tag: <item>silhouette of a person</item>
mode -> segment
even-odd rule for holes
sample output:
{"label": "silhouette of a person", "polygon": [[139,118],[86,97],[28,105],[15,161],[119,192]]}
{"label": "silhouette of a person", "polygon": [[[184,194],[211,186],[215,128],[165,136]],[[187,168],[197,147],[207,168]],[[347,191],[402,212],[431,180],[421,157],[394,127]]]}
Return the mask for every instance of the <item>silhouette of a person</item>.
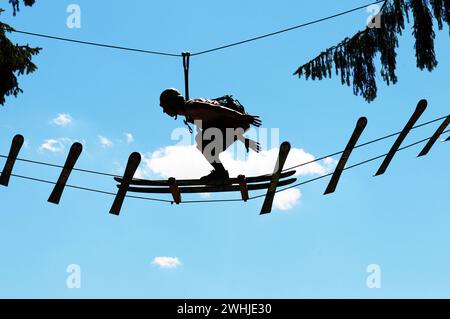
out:
{"label": "silhouette of a person", "polygon": [[160,105],[163,109],[163,112],[176,119],[178,115],[189,117],[194,120],[197,127],[197,133],[196,137],[197,147],[202,153],[214,169],[210,174],[200,178],[206,180],[217,180],[229,178],[228,172],[224,167],[219,158],[219,154],[224,151],[237,140],[241,141],[245,146],[247,150],[251,149],[257,152],[261,149],[259,143],[244,137],[243,134],[249,129],[251,125],[258,127],[262,124],[259,117],[241,113],[235,110],[225,107],[216,101],[202,98],[186,100],[178,90],[174,89],[165,89],[160,96]]}

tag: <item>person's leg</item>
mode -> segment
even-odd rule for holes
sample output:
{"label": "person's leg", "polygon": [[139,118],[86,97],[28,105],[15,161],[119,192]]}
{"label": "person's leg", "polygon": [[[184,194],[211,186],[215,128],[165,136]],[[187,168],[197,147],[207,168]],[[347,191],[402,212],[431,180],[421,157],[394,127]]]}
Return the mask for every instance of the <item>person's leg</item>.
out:
{"label": "person's leg", "polygon": [[219,158],[220,153],[222,153],[224,149],[224,134],[221,129],[215,128],[209,128],[198,133],[196,137],[197,147],[202,153],[208,162],[213,166],[214,170],[213,175],[216,176],[222,176],[226,177],[228,176],[227,172],[224,167]]}
{"label": "person's leg", "polygon": [[219,161],[220,162],[216,162],[210,163],[213,167],[215,171],[219,173],[220,175],[220,173],[224,173],[226,172],[225,168],[221,162]]}
{"label": "person's leg", "polygon": [[229,145],[227,144],[226,135],[226,130],[227,129],[218,127],[216,132],[216,137],[215,135],[214,143],[216,143],[215,147],[213,150],[213,160],[211,164],[214,168],[219,174],[227,173],[226,169],[225,168],[220,160],[219,155],[226,150]]}

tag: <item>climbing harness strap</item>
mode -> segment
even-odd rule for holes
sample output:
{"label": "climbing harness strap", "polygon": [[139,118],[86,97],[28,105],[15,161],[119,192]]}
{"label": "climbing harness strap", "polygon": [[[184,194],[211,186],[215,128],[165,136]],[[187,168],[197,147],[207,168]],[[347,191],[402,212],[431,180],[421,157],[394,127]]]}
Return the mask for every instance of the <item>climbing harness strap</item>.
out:
{"label": "climbing harness strap", "polygon": [[[185,98],[187,102],[189,99],[189,76],[190,58],[191,54],[188,52],[182,52],[183,64],[184,75],[185,83]],[[189,132],[192,134],[193,130],[189,123],[194,123],[193,119],[189,116],[185,116],[184,124],[188,127]]]}

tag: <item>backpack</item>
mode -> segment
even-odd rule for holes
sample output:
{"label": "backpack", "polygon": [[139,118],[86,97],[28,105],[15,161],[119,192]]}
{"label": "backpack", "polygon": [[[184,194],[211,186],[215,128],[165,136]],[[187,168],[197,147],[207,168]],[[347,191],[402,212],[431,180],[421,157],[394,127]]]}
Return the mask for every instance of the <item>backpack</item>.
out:
{"label": "backpack", "polygon": [[233,98],[232,95],[224,95],[224,96],[217,98],[211,100],[218,102],[221,105],[230,109],[232,109],[239,112],[243,114],[246,114],[244,106],[236,99]]}

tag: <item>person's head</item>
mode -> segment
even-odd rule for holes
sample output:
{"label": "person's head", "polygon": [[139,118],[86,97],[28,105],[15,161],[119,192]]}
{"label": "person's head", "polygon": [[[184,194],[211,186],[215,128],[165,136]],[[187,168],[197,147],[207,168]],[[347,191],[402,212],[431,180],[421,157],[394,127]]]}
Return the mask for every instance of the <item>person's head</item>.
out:
{"label": "person's head", "polygon": [[182,111],[185,100],[181,93],[176,89],[172,88],[170,88],[163,91],[160,96],[160,105],[163,109],[163,112],[167,114],[172,117],[174,117],[178,115]]}

